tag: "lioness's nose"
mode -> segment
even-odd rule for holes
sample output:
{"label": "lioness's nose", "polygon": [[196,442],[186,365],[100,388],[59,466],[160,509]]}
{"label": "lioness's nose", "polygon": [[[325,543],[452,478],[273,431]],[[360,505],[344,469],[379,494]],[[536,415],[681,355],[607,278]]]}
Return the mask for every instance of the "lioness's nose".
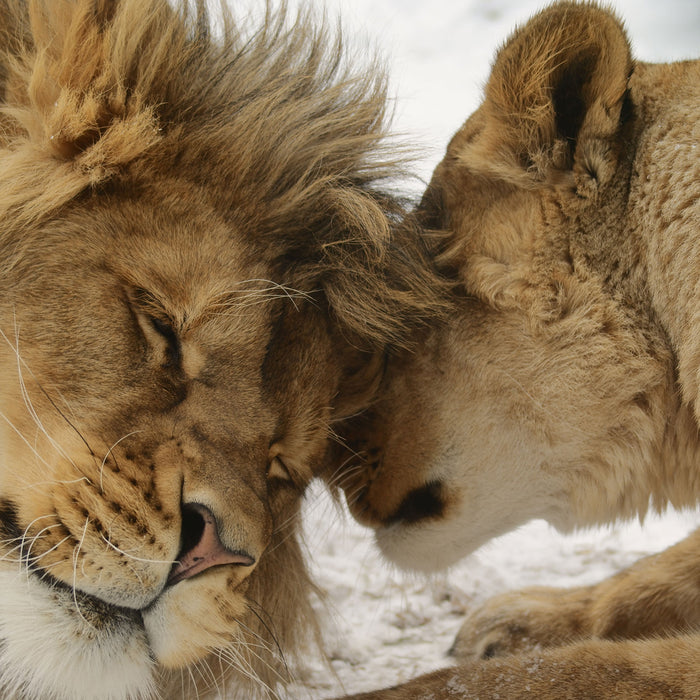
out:
{"label": "lioness's nose", "polygon": [[196,503],[187,503],[182,506],[181,548],[180,552],[168,578],[167,584],[172,585],[190,577],[194,576],[211,567],[226,564],[233,564],[245,566],[252,566],[256,560],[244,551],[233,551],[225,547],[221,541],[215,516],[206,506]]}

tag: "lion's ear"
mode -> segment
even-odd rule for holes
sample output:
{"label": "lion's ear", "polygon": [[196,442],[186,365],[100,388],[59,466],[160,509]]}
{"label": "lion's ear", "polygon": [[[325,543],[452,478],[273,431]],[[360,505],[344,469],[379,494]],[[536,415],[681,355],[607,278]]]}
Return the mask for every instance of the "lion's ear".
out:
{"label": "lion's ear", "polygon": [[469,163],[473,165],[475,158],[491,171],[496,170],[505,178],[547,180],[559,173],[573,169],[599,183],[605,181],[616,165],[613,145],[623,119],[628,80],[633,66],[628,42],[623,27],[614,15],[593,5],[563,2],[543,11],[515,33],[498,53],[485,92],[485,99],[481,109],[483,127],[477,139],[467,146]]}

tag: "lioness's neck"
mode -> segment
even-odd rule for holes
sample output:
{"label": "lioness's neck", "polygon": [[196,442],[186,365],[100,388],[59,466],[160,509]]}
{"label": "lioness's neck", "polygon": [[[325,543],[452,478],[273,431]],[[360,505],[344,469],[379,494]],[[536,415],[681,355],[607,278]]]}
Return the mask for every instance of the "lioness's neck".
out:
{"label": "lioness's neck", "polygon": [[[697,269],[700,256],[700,231],[697,224],[700,211],[700,160],[696,149],[700,139],[700,126],[694,116],[700,97],[700,64],[696,62],[657,65],[639,64],[630,79],[630,102],[632,111],[617,175],[610,185],[610,194],[597,210],[584,218],[585,227],[572,227],[572,256],[578,255],[598,276],[608,295],[623,308],[651,360],[665,369],[666,377],[656,389],[653,400],[666,419],[658,428],[658,447],[650,452],[642,480],[637,472],[633,484],[635,511],[644,512],[648,492],[654,505],[660,508],[669,503],[675,507],[695,506],[700,496],[697,467],[700,456],[700,438],[698,430],[699,399],[700,338],[691,331],[698,323],[700,292]],[[650,410],[647,396],[640,404]]]}

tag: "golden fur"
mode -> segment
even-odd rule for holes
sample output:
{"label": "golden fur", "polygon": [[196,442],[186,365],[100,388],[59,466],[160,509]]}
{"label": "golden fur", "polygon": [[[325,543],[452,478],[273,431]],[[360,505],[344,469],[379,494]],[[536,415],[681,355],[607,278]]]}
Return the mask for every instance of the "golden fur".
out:
{"label": "golden fur", "polygon": [[403,208],[387,187],[402,167],[385,143],[385,84],[377,65],[353,64],[339,40],[307,13],[289,20],[269,7],[261,26],[249,26],[223,12],[211,23],[201,2],[174,7],[161,0],[0,0],[0,582],[0,694],[3,698],[56,700],[199,697],[206,686],[251,681],[243,696],[268,695],[293,672],[293,660],[314,634],[309,585],[297,532],[300,499],[309,480],[322,471],[333,424],[366,404],[385,348],[409,342],[409,333],[439,309],[439,282],[411,225],[397,226]]}
{"label": "golden fur", "polygon": [[[415,214],[427,229],[447,231],[447,243],[433,254],[455,287],[449,319],[418,335],[418,350],[391,359],[373,411],[346,424],[344,434],[366,459],[348,463],[344,485],[352,511],[360,520],[376,528],[378,543],[388,558],[401,565],[428,572],[448,565],[493,537],[533,518],[544,518],[561,530],[645,514],[651,508],[694,506],[700,501],[700,345],[698,265],[700,250],[700,61],[653,65],[633,61],[623,28],[615,16],[591,3],[563,2],[552,6],[518,29],[497,55],[482,104],[453,139]],[[467,619],[453,650],[461,664],[393,689],[359,696],[366,700],[409,698],[636,698],[700,698],[700,533],[596,586],[575,590],[533,589],[494,598]]]}

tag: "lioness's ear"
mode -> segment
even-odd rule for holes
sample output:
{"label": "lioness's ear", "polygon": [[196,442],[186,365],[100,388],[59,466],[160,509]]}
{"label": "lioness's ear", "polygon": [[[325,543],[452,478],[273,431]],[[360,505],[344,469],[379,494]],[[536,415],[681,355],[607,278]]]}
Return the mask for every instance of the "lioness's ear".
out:
{"label": "lioness's ear", "polygon": [[481,109],[483,129],[469,147],[469,164],[480,159],[489,170],[496,170],[507,179],[516,178],[521,185],[525,176],[542,181],[570,169],[599,183],[605,181],[615,167],[614,141],[622,119],[628,81],[633,66],[628,42],[622,25],[614,15],[593,5],[563,2],[546,9],[513,34],[497,55],[485,92],[485,99]]}

